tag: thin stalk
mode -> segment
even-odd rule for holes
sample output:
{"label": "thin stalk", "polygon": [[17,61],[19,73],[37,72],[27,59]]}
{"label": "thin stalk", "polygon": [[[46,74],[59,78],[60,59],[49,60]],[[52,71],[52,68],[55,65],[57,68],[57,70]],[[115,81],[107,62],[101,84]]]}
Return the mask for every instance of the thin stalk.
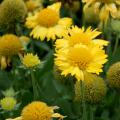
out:
{"label": "thin stalk", "polygon": [[38,98],[38,94],[39,96],[38,91],[36,85],[36,80],[34,74],[34,73],[31,69],[31,76],[33,89],[34,100],[37,100]]}
{"label": "thin stalk", "polygon": [[115,55],[119,42],[119,35],[117,35],[116,38],[115,44],[113,52],[113,55]]}
{"label": "thin stalk", "polygon": [[82,120],[87,120],[87,113],[86,108],[85,95],[84,90],[85,92],[84,85],[83,81],[81,81],[81,89],[82,99],[82,103],[83,113]]}
{"label": "thin stalk", "polygon": [[92,105],[90,105],[90,120],[94,120],[94,109]]}

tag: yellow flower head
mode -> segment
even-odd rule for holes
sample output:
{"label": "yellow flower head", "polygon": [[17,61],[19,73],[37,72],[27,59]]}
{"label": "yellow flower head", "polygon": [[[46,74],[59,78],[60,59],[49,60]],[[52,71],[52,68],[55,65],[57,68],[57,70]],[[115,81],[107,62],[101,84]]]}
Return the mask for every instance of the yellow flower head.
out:
{"label": "yellow flower head", "polygon": [[120,62],[118,62],[116,63],[111,66],[110,67],[107,73],[107,81],[110,87],[120,89]]}
{"label": "yellow flower head", "polygon": [[[95,103],[100,102],[105,95],[106,95],[107,89],[105,82],[102,78],[96,75],[95,74],[85,73],[85,79],[86,80],[82,81],[84,86],[84,100],[87,102],[91,103]],[[82,90],[81,86],[81,82],[80,81],[76,81],[75,88],[75,101],[82,101],[82,97],[81,88]]]}
{"label": "yellow flower head", "polygon": [[28,53],[23,57],[23,61],[22,61],[24,66],[28,68],[32,68],[35,67],[40,64],[40,60],[37,55],[33,55],[32,53]]}
{"label": "yellow flower head", "polygon": [[54,113],[54,109],[56,109],[56,107],[51,107],[47,106],[47,104],[43,102],[39,102],[35,101],[37,102],[33,102],[28,105],[27,106],[23,108],[21,116],[22,116],[22,120],[51,120],[51,118],[65,118],[63,116],[57,113]]}
{"label": "yellow flower head", "polygon": [[0,106],[1,104],[2,109],[6,110],[10,110],[14,109],[14,108],[16,104],[16,100],[12,97],[7,97],[3,98],[0,102]]}
{"label": "yellow flower head", "polygon": [[93,5],[95,9],[95,13],[96,11],[100,11],[100,17],[101,21],[106,23],[110,15],[114,18],[117,18],[118,16],[118,9],[120,6],[120,1],[118,0],[82,0],[85,4],[84,9],[85,9],[90,6]]}
{"label": "yellow flower head", "polygon": [[29,12],[32,12],[38,8],[42,8],[42,0],[29,0],[25,2],[27,9]]}
{"label": "yellow flower head", "polygon": [[64,35],[63,39],[58,39],[55,44],[57,50],[58,49],[62,48],[65,47],[63,48],[67,47],[65,48],[69,47],[73,47],[77,44],[80,44],[89,46],[93,44],[98,46],[102,48],[104,47],[102,46],[106,46],[108,45],[108,41],[107,41],[100,39],[96,39],[97,36],[101,34],[102,33],[96,30],[97,29],[93,30],[92,30],[90,26],[86,31],[83,26],[83,28],[80,28],[76,26],[74,27],[73,25],[69,30],[68,28],[68,33],[65,35]]}
{"label": "yellow flower head", "polygon": [[3,56],[8,56],[6,57],[10,56],[17,55],[22,49],[23,48],[21,43],[19,39],[16,35],[12,34],[7,34],[3,35],[0,39],[0,55]]}
{"label": "yellow flower head", "polygon": [[104,63],[106,63],[107,59],[106,60],[107,56],[108,55],[106,55],[104,50],[103,50],[99,47],[95,45],[89,46],[89,47],[85,45],[78,44],[73,47],[68,48],[64,48],[57,50],[55,56],[56,56],[55,61],[55,65],[63,72],[60,74],[67,76],[65,75],[71,74],[71,75],[76,77],[77,80],[84,80],[84,71],[88,71],[87,72],[99,74],[101,71],[102,73],[102,68]]}
{"label": "yellow flower head", "polygon": [[60,18],[60,13],[59,13],[60,11],[61,3],[57,2],[59,3],[56,3],[47,7],[48,8],[45,8],[36,13],[34,14],[36,15],[30,16],[28,17],[26,21],[26,25],[28,28],[32,28],[32,31],[30,35],[34,37],[33,38],[39,39],[40,37],[40,40],[45,40],[43,39],[47,38],[47,40],[51,40],[49,39],[55,40],[57,35],[57,37],[62,37],[65,33],[66,32],[66,28],[70,26],[72,23],[72,19],[70,18]]}

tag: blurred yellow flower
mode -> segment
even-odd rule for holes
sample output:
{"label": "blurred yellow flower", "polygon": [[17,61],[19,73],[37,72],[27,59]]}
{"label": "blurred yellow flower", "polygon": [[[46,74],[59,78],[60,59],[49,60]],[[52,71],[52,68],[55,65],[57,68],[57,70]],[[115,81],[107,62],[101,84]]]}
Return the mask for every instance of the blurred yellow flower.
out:
{"label": "blurred yellow flower", "polygon": [[1,37],[0,38],[0,63],[1,69],[5,69],[9,64],[10,62],[10,58],[15,55],[19,54],[23,49],[23,47],[20,40],[18,39],[20,38],[13,34],[6,34]]}
{"label": "blurred yellow flower", "polygon": [[107,55],[106,55],[104,50],[103,50],[99,47],[95,45],[88,46],[80,44],[78,44],[73,47],[67,48],[63,48],[56,51],[55,56],[56,56],[55,61],[55,65],[63,72],[60,74],[67,76],[65,75],[71,74],[69,75],[76,76],[74,77],[78,80],[84,80],[84,71],[88,71],[87,72],[99,74],[99,73],[103,71],[102,70],[103,64],[107,62]]}
{"label": "blurred yellow flower", "polygon": [[89,46],[93,44],[98,46],[102,48],[104,47],[102,46],[106,46],[108,45],[108,41],[106,41],[102,39],[97,39],[96,37],[102,33],[96,30],[97,29],[93,30],[90,28],[92,27],[90,27],[85,30],[83,26],[83,28],[80,28],[76,26],[74,27],[73,25],[69,30],[68,28],[68,33],[65,35],[64,36],[62,39],[57,39],[55,43],[56,49],[64,48],[67,47],[65,48],[69,47],[73,47],[77,44],[81,44]]}
{"label": "blurred yellow flower", "polygon": [[28,12],[32,12],[36,10],[37,9],[42,9],[43,8],[42,4],[42,0],[29,0],[25,2]]}
{"label": "blurred yellow flower", "polygon": [[38,101],[34,101],[36,102],[33,102],[24,107],[21,114],[21,117],[18,117],[14,119],[6,119],[9,120],[51,120],[53,118],[59,118],[59,120],[64,120],[62,119],[66,116],[63,116],[58,113],[54,113],[54,110],[59,108],[56,106],[49,107],[46,103]]}
{"label": "blurred yellow flower", "polygon": [[25,67],[30,68],[36,67],[36,66],[40,64],[40,60],[37,55],[33,55],[32,53],[28,53],[23,57],[23,61],[22,62]]}
{"label": "blurred yellow flower", "polygon": [[14,108],[16,104],[16,99],[12,97],[7,97],[3,98],[0,102],[0,106],[1,104],[2,109],[6,110],[10,110],[14,109]]}
{"label": "blurred yellow flower", "polygon": [[118,16],[118,10],[120,6],[120,1],[118,0],[82,0],[83,2],[84,3],[85,3],[84,9],[85,9],[90,6],[93,5],[94,5],[95,11],[96,13],[96,11],[100,11],[100,17],[101,21],[106,23],[107,22],[109,17],[112,16],[113,18],[117,18]]}
{"label": "blurred yellow flower", "polygon": [[12,34],[7,34],[3,35],[0,39],[0,55],[3,56],[8,56],[6,57],[16,55],[22,50],[22,45],[19,39],[16,35]]}
{"label": "blurred yellow flower", "polygon": [[70,18],[60,18],[60,13],[59,13],[60,11],[61,3],[57,2],[59,3],[55,3],[52,5],[48,6],[48,7],[43,9],[38,12],[35,13],[35,15],[31,16],[28,17],[26,21],[26,26],[31,29],[32,29],[32,31],[30,35],[37,39],[44,40],[46,37],[48,41],[49,40],[51,39],[54,40],[56,39],[56,36],[60,38],[65,34],[66,30],[66,28],[68,28],[72,23],[72,19]]}

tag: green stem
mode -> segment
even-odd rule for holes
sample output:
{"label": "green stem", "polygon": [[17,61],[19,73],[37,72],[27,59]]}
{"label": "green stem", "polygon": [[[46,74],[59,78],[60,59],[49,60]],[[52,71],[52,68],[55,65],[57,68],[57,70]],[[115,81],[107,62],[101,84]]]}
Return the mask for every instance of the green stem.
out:
{"label": "green stem", "polygon": [[117,35],[116,38],[115,44],[113,52],[113,55],[115,55],[119,42],[119,35]]}
{"label": "green stem", "polygon": [[84,85],[83,81],[81,81],[81,88],[82,100],[83,113],[82,120],[87,120],[87,113],[86,108],[85,95],[84,90],[85,92]]}
{"label": "green stem", "polygon": [[94,120],[94,110],[92,109],[94,109],[92,105],[90,105],[90,120]]}
{"label": "green stem", "polygon": [[34,73],[31,69],[31,76],[33,89],[34,100],[37,100],[38,98],[38,94],[39,96],[38,91],[36,85],[36,80],[34,74]]}

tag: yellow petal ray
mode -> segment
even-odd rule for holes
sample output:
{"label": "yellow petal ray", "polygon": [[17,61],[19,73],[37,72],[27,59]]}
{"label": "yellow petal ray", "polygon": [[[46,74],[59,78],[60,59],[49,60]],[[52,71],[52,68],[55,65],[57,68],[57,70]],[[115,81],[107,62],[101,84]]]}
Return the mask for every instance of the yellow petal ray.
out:
{"label": "yellow petal ray", "polygon": [[39,39],[40,38],[42,40],[44,40],[47,34],[48,30],[47,28],[40,26],[36,26],[32,31],[30,34],[31,37],[32,35],[34,39],[35,38]]}
{"label": "yellow petal ray", "polygon": [[64,27],[68,27],[72,25],[72,20],[73,19],[69,18],[65,17],[67,18],[61,18],[58,22],[58,24]]}
{"label": "yellow petal ray", "polygon": [[56,2],[58,3],[55,3],[47,7],[48,8],[55,10],[58,14],[59,13],[61,6],[61,2]]}
{"label": "yellow petal ray", "polygon": [[33,28],[37,26],[38,24],[36,20],[37,18],[37,13],[36,15],[27,17],[25,25],[26,26],[29,28]]}

